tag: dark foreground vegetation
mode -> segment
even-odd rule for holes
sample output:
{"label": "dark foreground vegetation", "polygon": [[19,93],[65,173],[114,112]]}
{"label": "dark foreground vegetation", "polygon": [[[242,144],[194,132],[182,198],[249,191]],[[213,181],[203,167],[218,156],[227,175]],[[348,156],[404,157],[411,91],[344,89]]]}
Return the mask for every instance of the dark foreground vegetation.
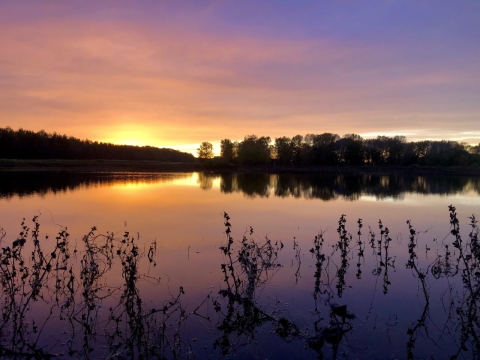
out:
{"label": "dark foreground vegetation", "polygon": [[167,148],[160,148],[148,146],[141,146],[117,145],[87,140],[81,140],[73,137],[69,137],[55,133],[51,134],[41,131],[37,132],[21,129],[15,131],[8,127],[4,128],[0,128],[0,159],[73,159],[80,160],[103,159],[128,160],[146,160],[168,162],[195,162],[196,159],[190,154]]}
{"label": "dark foreground vegetation", "polygon": [[[127,232],[120,236],[110,233],[101,236],[95,227],[77,244],[72,242],[66,229],[61,230],[55,239],[40,239],[40,223],[33,217],[31,228],[24,220],[19,236],[9,242],[5,233],[0,231],[1,250],[0,255],[0,357],[12,359],[82,358],[87,359],[182,359],[231,357],[245,358],[293,358],[337,359],[342,358],[415,358],[444,359],[478,359],[480,355],[480,246],[476,216],[470,216],[468,236],[462,237],[455,207],[449,206],[450,236],[438,240],[438,253],[425,265],[420,253],[431,251],[418,242],[422,232],[416,231],[413,222],[407,220],[408,241],[403,246],[404,254],[392,254],[392,239],[388,228],[379,220],[377,230],[369,229],[365,238],[362,219],[357,220],[354,236],[347,231],[345,214],[338,220],[337,239],[333,245],[327,243],[323,231],[314,237],[306,250],[312,266],[302,269],[302,260],[306,259],[297,241],[293,241],[294,286],[307,271],[311,282],[310,298],[303,309],[292,309],[277,296],[264,296],[276,274],[284,268],[280,256],[286,245],[280,240],[254,241],[252,227],[239,242],[232,237],[230,217],[224,213],[226,242],[219,247],[219,286],[196,303],[185,301],[189,290],[181,287],[166,297],[145,301],[141,294],[141,283],[146,282],[149,288],[160,285],[160,279],[149,275],[148,269],[156,266],[157,242],[140,246],[138,238]],[[413,277],[408,281],[416,284],[419,307],[396,312],[386,320],[387,331],[381,329],[381,322],[372,313],[373,301],[363,314],[353,313],[345,295],[352,290],[349,282],[373,277],[385,296],[392,290],[391,277],[402,268]],[[396,345],[397,338],[403,339],[402,354],[392,354],[392,340]],[[120,284],[112,284],[112,272],[120,274]],[[405,323],[402,316],[414,314],[415,321]],[[200,325],[193,334],[189,328],[196,320]],[[388,305],[394,312],[398,301]],[[302,319],[296,317],[303,312],[309,314]],[[282,348],[282,353],[274,353],[277,347]],[[370,321],[375,326],[366,329]],[[447,288],[435,290],[441,285]]]}
{"label": "dark foreground vegetation", "polygon": [[[474,146],[454,141],[429,141],[407,142],[406,137],[402,136],[389,137],[385,136],[379,136],[373,139],[364,139],[360,136],[355,134],[348,134],[341,137],[337,134],[325,133],[317,135],[309,133],[305,136],[297,135],[292,138],[286,137],[276,138],[273,145],[270,137],[252,135],[246,136],[243,141],[234,142],[228,139],[221,140],[221,157],[215,161],[226,163],[248,165],[264,165],[272,162],[282,166],[336,166],[340,165],[357,166],[410,166],[414,165],[423,166],[473,166],[480,167],[480,145]],[[212,156],[207,143],[203,143],[199,149],[199,157],[207,159]]]}

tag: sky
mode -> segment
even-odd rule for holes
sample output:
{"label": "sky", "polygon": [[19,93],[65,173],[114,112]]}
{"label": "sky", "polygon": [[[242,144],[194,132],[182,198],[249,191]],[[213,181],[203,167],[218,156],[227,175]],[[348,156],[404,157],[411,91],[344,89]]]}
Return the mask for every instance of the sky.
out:
{"label": "sky", "polygon": [[476,0],[397,0],[360,1],[298,0],[148,1],[89,1],[18,0],[1,2],[0,10],[0,126],[58,133],[83,139],[124,144],[170,147],[193,153],[202,141],[214,143],[217,152],[220,139],[240,140],[247,135],[278,137],[332,132],[340,135],[355,133],[366,137],[405,135],[408,141],[429,139],[464,141],[473,145],[480,144],[480,1]]}

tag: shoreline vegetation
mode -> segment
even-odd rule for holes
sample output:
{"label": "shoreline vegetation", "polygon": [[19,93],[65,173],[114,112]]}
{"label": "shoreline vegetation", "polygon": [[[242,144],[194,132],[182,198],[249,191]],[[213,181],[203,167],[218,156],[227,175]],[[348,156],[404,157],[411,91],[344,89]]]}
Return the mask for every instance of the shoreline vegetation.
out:
{"label": "shoreline vegetation", "polygon": [[26,160],[37,159],[92,160],[100,159],[109,160],[151,161],[170,162],[195,162],[196,160],[192,154],[183,152],[169,148],[162,148],[150,146],[116,145],[111,143],[107,143],[88,140],[83,140],[69,136],[55,133],[51,134],[44,131],[35,132],[21,128],[16,131],[8,127],[4,128],[0,128],[0,159],[22,159]]}
{"label": "shoreline vegetation", "polygon": [[314,166],[289,166],[273,164],[268,165],[248,166],[235,164],[223,165],[211,164],[207,161],[203,163],[195,162],[176,162],[116,160],[81,160],[47,159],[30,160],[16,159],[0,159],[0,171],[64,171],[87,172],[103,172],[107,173],[116,172],[184,172],[201,171],[217,173],[233,172],[240,173],[314,173],[337,174],[366,175],[390,175],[394,174],[433,175],[480,175],[480,167],[464,166],[420,166],[416,165],[408,166],[393,165],[375,166],[360,165]]}
{"label": "shoreline vegetation", "polygon": [[8,127],[0,129],[0,171],[11,170],[44,170],[90,172],[189,172],[193,171],[279,173],[286,172],[303,173],[350,174],[362,175],[367,174],[383,175],[398,174],[433,174],[476,175],[480,174],[480,145],[473,146],[455,141],[426,141],[408,142],[404,136],[379,136],[373,139],[365,139],[356,134],[339,135],[330,133],[299,135],[292,137],[280,137],[273,140],[269,137],[252,135],[245,136],[243,141],[221,140],[221,155],[214,157],[213,146],[210,142],[202,142],[197,150],[198,157],[172,149],[142,146],[118,145],[74,138],[55,133],[50,134],[43,131],[35,132],[23,129],[15,130]]}
{"label": "shoreline vegetation", "polygon": [[274,143],[270,137],[258,137],[254,135],[245,136],[243,141],[232,141],[228,138],[220,141],[221,152],[220,157],[213,157],[212,144],[204,141],[197,150],[199,159],[212,165],[229,164],[235,164],[255,166],[262,165],[274,165],[304,167],[317,166],[367,166],[371,167],[396,166],[408,167],[412,166],[449,167],[453,166],[470,167],[480,167],[480,145],[474,146],[461,142],[444,140],[440,141],[427,140],[412,142],[408,142],[405,136],[378,136],[372,139],[365,139],[356,134],[347,134],[342,137],[336,134],[326,133],[320,134],[297,135],[292,138],[285,137],[275,138]]}

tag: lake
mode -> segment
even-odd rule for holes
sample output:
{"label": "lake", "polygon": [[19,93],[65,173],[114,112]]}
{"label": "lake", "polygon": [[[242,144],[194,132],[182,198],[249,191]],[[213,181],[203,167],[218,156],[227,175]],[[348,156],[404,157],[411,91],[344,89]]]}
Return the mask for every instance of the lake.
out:
{"label": "lake", "polygon": [[480,247],[477,243],[478,230],[472,217],[480,209],[480,179],[476,177],[446,176],[340,176],[313,174],[214,173],[112,173],[24,172],[2,172],[0,179],[0,202],[2,307],[0,354],[6,357],[69,358],[219,358],[225,355],[243,359],[335,359],[476,359],[480,357],[479,305],[480,289]]}

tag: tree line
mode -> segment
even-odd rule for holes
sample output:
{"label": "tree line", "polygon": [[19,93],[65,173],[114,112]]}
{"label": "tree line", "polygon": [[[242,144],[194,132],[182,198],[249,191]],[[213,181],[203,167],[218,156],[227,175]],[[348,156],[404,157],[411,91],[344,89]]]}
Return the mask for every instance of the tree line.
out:
{"label": "tree line", "polygon": [[[247,165],[264,165],[274,163],[285,166],[326,166],[349,165],[354,166],[365,165],[376,166],[391,165],[410,166],[414,165],[427,166],[480,166],[480,145],[473,146],[455,141],[435,141],[427,140],[412,142],[408,142],[405,136],[381,136],[371,139],[363,139],[360,135],[354,134],[339,135],[330,133],[317,134],[297,135],[291,138],[285,136],[277,138],[273,141],[270,137],[251,135],[245,136],[243,141],[232,141],[228,139],[221,140],[221,153],[220,158],[227,163]],[[205,151],[210,143],[203,143],[198,150],[199,157],[206,159],[213,157],[213,152]]]}
{"label": "tree line", "polygon": [[15,131],[9,127],[4,128],[0,128],[0,158],[9,159],[79,159],[83,160],[96,159],[127,160],[151,160],[169,162],[193,162],[196,160],[194,156],[190,154],[167,148],[160,148],[149,146],[142,146],[118,145],[69,137],[55,133],[51,134],[47,133],[43,130],[36,132],[31,131],[20,128],[19,130]]}

